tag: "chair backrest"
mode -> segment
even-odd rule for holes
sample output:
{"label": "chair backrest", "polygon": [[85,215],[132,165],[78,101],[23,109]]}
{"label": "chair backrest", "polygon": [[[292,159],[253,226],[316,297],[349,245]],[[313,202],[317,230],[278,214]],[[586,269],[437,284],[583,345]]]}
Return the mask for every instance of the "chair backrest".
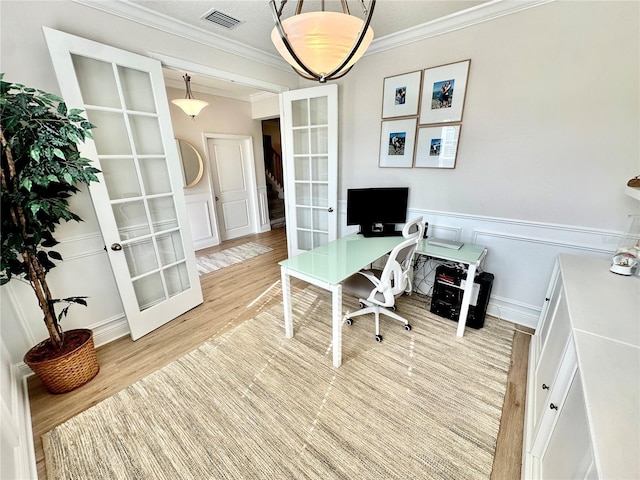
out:
{"label": "chair backrest", "polygon": [[403,236],[405,240],[395,247],[391,252],[380,276],[380,285],[377,290],[384,295],[385,300],[384,303],[377,301],[375,302],[385,306],[392,306],[395,302],[395,297],[399,295],[405,291],[410,282],[410,277],[409,273],[418,244],[422,238],[424,230],[424,224],[421,216],[407,223],[403,229]]}

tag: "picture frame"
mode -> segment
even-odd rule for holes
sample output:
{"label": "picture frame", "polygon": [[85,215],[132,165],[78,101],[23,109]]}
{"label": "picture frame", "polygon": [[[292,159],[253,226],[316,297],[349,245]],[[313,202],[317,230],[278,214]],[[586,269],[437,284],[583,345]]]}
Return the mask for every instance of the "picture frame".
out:
{"label": "picture frame", "polygon": [[415,139],[417,123],[417,117],[397,120],[386,120],[381,122],[380,156],[379,167],[389,167],[412,168],[415,145]]}
{"label": "picture frame", "polygon": [[449,123],[462,121],[464,105],[468,80],[468,75],[471,59],[426,69],[423,74],[421,103],[420,108],[420,124]]}
{"label": "picture frame", "polygon": [[451,124],[453,125],[431,126],[420,126],[418,129],[415,158],[414,166],[418,168],[447,168],[451,169],[455,168],[461,128],[461,124]]}
{"label": "picture frame", "polygon": [[418,114],[418,110],[420,99],[422,70],[384,78],[383,84],[383,95],[382,118],[388,118],[410,116],[414,116]]}

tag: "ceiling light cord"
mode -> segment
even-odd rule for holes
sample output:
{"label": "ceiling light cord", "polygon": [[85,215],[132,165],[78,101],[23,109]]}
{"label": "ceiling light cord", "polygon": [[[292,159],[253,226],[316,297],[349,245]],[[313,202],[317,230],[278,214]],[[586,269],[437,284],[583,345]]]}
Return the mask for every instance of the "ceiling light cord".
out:
{"label": "ceiling light cord", "polygon": [[183,78],[185,82],[186,94],[185,98],[188,99],[194,99],[191,89],[190,84],[191,77],[186,73],[183,77]]}

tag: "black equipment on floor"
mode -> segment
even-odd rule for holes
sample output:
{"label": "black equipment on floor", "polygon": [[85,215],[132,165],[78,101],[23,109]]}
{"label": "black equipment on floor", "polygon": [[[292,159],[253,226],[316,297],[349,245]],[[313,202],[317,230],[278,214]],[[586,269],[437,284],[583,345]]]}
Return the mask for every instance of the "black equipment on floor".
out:
{"label": "black equipment on floor", "polygon": [[[454,266],[440,265],[436,269],[430,312],[457,322],[459,318],[464,290],[464,285],[467,273],[465,269]],[[484,320],[495,275],[485,272],[475,275],[474,288],[467,318],[466,326],[477,329],[483,328]]]}

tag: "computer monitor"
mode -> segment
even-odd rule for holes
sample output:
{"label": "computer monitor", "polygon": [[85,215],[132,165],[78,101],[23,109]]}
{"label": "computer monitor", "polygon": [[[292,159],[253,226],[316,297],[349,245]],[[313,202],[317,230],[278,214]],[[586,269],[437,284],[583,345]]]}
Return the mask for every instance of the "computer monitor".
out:
{"label": "computer monitor", "polygon": [[408,199],[408,187],[384,187],[378,188],[347,189],[347,225],[359,225],[361,234],[365,236],[376,236],[401,235],[401,231],[395,231],[395,225],[406,222]]}

